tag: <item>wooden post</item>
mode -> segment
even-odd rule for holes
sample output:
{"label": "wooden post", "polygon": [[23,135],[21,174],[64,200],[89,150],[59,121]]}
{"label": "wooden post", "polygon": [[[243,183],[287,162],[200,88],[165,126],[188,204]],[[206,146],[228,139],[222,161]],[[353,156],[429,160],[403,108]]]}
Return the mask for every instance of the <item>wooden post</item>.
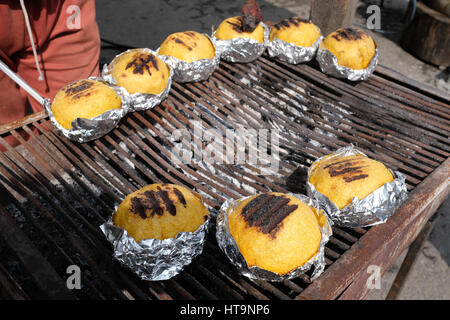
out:
{"label": "wooden post", "polygon": [[325,36],[339,28],[351,26],[353,18],[357,5],[357,0],[313,0],[311,5],[310,14],[310,19],[320,28],[323,35]]}
{"label": "wooden post", "polygon": [[433,64],[446,67],[450,66],[450,17],[430,8],[421,2],[417,2],[416,14],[412,22],[404,32],[402,39],[403,45],[421,59]]}

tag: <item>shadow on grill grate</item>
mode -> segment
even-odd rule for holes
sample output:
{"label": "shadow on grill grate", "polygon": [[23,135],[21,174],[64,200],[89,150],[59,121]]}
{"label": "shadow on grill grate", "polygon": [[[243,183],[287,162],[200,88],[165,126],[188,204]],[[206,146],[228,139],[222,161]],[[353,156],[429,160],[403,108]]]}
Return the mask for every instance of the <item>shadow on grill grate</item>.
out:
{"label": "shadow on grill grate", "polygon": [[[265,191],[304,192],[306,170],[314,159],[351,143],[370,156],[405,174],[409,191],[413,189],[448,157],[450,152],[449,134],[450,114],[446,98],[419,91],[379,72],[363,83],[352,83],[327,77],[314,66],[304,65],[295,66],[263,57],[250,64],[231,64],[222,62],[220,68],[205,82],[174,85],[168,99],[150,111],[129,114],[114,131],[98,140],[84,144],[75,144],[46,129],[51,126],[45,116],[9,129],[5,134],[12,134],[23,144],[0,155],[0,283],[4,284],[0,296],[30,298],[131,299],[296,299],[310,283],[310,272],[298,278],[278,283],[251,280],[238,274],[217,246],[213,230],[209,234],[203,253],[179,275],[167,281],[146,283],[111,259],[112,249],[98,227],[112,214],[114,207],[129,193],[150,183],[166,182],[184,185],[199,192],[211,209],[218,209],[222,201]],[[177,146],[199,151],[207,149],[221,152],[222,145],[200,140],[183,141],[173,136],[176,130],[185,130],[189,138],[196,138],[194,122],[215,134],[215,141],[223,141],[226,131],[246,128],[279,130],[279,148],[267,151],[271,155],[277,154],[278,167],[263,173],[259,165],[252,163],[210,163],[201,157],[189,163],[175,163],[172,150]],[[370,228],[336,228],[326,248],[327,268],[363,236]],[[70,264],[79,266],[82,272],[82,290],[68,290],[66,286],[67,268]],[[26,141],[18,134],[22,129],[32,138]],[[0,136],[0,143],[7,148],[6,142]]]}

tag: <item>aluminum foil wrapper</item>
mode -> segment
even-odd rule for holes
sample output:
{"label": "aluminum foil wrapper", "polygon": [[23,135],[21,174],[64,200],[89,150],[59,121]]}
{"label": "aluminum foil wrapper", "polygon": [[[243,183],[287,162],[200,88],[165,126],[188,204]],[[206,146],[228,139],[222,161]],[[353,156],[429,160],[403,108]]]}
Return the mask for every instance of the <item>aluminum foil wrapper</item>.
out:
{"label": "aluminum foil wrapper", "polygon": [[90,119],[82,118],[76,118],[72,123],[72,129],[66,129],[59,124],[55,118],[53,113],[51,110],[51,103],[49,99],[45,99],[44,104],[44,108],[48,114],[49,118],[57,133],[73,141],[82,143],[98,139],[116,127],[120,120],[129,112],[130,104],[126,91],[123,88],[112,85],[100,78],[96,77],[91,77],[87,79],[101,81],[113,89],[120,98],[122,102],[122,109],[111,109],[96,117]]}
{"label": "aluminum foil wrapper", "polygon": [[297,64],[310,61],[313,59],[318,49],[321,42],[322,42],[323,36],[319,36],[316,40],[311,47],[304,47],[295,45],[282,40],[274,37],[274,39],[268,43],[267,48],[269,56],[274,57],[286,62],[293,64]]}
{"label": "aluminum foil wrapper", "polygon": [[[339,226],[352,228],[357,227],[365,227],[374,225],[384,223],[407,198],[407,189],[405,181],[405,176],[399,172],[390,170],[394,177],[393,181],[382,186],[363,199],[353,198],[352,203],[339,210],[337,206],[326,196],[315,189],[313,185],[309,182],[311,172],[311,168],[308,172],[307,185],[307,194],[314,199],[318,201],[320,208],[325,210],[327,214],[334,223]],[[350,146],[338,149],[331,157],[340,157],[359,154],[366,156],[365,154],[350,145]],[[325,157],[319,157],[313,164],[323,159]]]}
{"label": "aluminum foil wrapper", "polygon": [[[186,82],[195,82],[205,80],[207,80],[212,73],[218,68],[220,60],[220,55],[217,50],[215,42],[212,38],[205,34],[203,34],[210,39],[215,49],[215,55],[213,59],[202,59],[194,61],[189,63],[172,56],[163,55],[159,55],[165,63],[166,62],[170,67],[173,71],[173,80],[181,83]],[[159,52],[159,47],[156,51]]]}
{"label": "aluminum foil wrapper", "polygon": [[[314,270],[311,277],[311,281],[315,279],[324,271],[326,265],[325,258],[325,246],[332,234],[332,223],[325,214],[328,223],[321,229],[322,237],[318,251],[315,255],[302,266],[286,274],[282,275],[260,268],[257,266],[249,267],[239,249],[229,229],[228,217],[237,205],[250,197],[247,197],[236,200],[226,200],[222,205],[217,216],[216,237],[218,244],[221,249],[241,274],[252,279],[271,281],[282,281],[298,277],[308,271],[314,266]],[[298,198],[306,204],[317,209],[319,208],[316,201],[304,195],[298,194],[289,194]]]}
{"label": "aluminum foil wrapper", "polygon": [[206,220],[195,232],[181,232],[176,237],[162,240],[156,239],[149,239],[141,240],[138,244],[132,237],[128,235],[127,231],[114,225],[111,218],[99,227],[113,247],[114,251],[113,256],[116,259],[123,265],[127,267],[137,274],[142,280],[153,281],[167,280],[179,274],[185,267],[191,263],[193,259],[202,253],[209,222],[211,219],[210,214]]}
{"label": "aluminum foil wrapper", "polygon": [[260,22],[260,23],[264,29],[264,39],[262,43],[260,43],[254,39],[242,38],[235,38],[227,40],[216,39],[216,31],[213,32],[212,37],[215,43],[216,47],[221,59],[232,62],[248,63],[256,59],[261,56],[264,52],[269,41],[269,29],[264,23]]}
{"label": "aluminum foil wrapper", "polygon": [[323,73],[329,74],[338,78],[345,78],[352,81],[360,81],[368,79],[375,69],[378,63],[378,48],[377,48],[374,56],[366,69],[362,69],[358,70],[338,65],[337,57],[332,53],[321,45],[320,45],[317,53],[316,58],[318,62]]}
{"label": "aluminum foil wrapper", "polygon": [[[152,108],[162,102],[168,96],[171,86],[173,74],[172,67],[171,69],[169,65],[169,78],[166,86],[164,90],[160,93],[156,95],[153,94],[139,93],[130,94],[125,88],[124,90],[125,94],[129,97],[130,104],[129,112],[139,111],[143,111]],[[140,49],[131,49],[124,52],[114,57],[114,58],[109,65],[105,64],[102,71],[102,78],[106,81],[116,86],[116,83],[112,75],[112,71],[116,61],[122,55],[129,52],[135,51],[139,51],[152,54],[161,59],[161,57],[154,51],[150,49],[146,48]]]}

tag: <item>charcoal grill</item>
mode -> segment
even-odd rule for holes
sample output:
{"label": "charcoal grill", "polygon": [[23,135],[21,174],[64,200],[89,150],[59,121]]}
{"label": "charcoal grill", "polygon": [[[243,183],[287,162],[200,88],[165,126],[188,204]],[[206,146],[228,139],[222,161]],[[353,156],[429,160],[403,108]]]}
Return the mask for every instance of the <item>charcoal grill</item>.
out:
{"label": "charcoal grill", "polygon": [[[246,299],[348,299],[363,298],[367,293],[368,265],[378,265],[383,273],[410,244],[449,193],[450,115],[449,96],[442,92],[407,79],[391,70],[379,65],[371,78],[364,82],[354,83],[325,76],[313,63],[295,66],[264,56],[253,62],[246,64],[220,62],[220,67],[207,81],[184,84],[173,83],[169,97],[153,110],[128,114],[113,131],[98,140],[83,144],[74,143],[57,135],[43,112],[0,127],[0,144],[8,150],[0,155],[0,296],[17,299]],[[98,228],[112,213],[124,196],[150,183],[165,182],[184,185],[200,193],[210,209],[218,209],[223,201],[265,191],[304,192],[306,170],[314,159],[351,143],[371,157],[406,175],[409,198],[385,224],[363,228],[333,228],[333,235],[326,247],[326,270],[320,277],[311,282],[310,273],[285,282],[269,282],[253,280],[240,276],[217,246],[213,228],[209,234],[202,254],[180,274],[167,281],[151,282],[144,281],[112,259],[112,248]],[[169,138],[175,129],[189,129],[194,119],[208,129],[224,130],[237,127],[279,129],[279,171],[262,175],[258,166],[247,163],[242,165],[193,163],[174,165],[168,152],[175,142]],[[69,290],[66,285],[69,265],[77,265],[81,270],[81,289]],[[10,148],[5,139],[9,134],[17,138],[22,145]],[[23,140],[21,133],[27,133],[31,139]]]}

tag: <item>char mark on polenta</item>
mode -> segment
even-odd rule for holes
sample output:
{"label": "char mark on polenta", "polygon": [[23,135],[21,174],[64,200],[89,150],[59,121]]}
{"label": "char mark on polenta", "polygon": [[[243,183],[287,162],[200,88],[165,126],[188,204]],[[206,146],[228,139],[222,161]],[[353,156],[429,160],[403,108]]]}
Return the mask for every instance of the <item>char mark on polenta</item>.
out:
{"label": "char mark on polenta", "polygon": [[354,30],[350,28],[344,28],[346,29],[341,29],[337,30],[335,35],[333,35],[333,39],[334,38],[338,41],[342,40],[340,39],[353,40],[357,40],[362,38],[361,32],[357,30]]}
{"label": "char mark on polenta", "polygon": [[277,30],[279,30],[284,27],[287,28],[291,27],[292,26],[297,26],[301,23],[309,23],[309,21],[305,19],[297,17],[291,17],[286,19],[285,19],[273,25]]}
{"label": "char mark on polenta", "polygon": [[90,89],[94,83],[93,82],[89,82],[85,80],[81,80],[83,81],[76,82],[66,87],[65,92],[67,96],[71,96],[73,100],[74,99],[78,99],[83,96],[87,96],[90,95],[89,87]]}
{"label": "char mark on polenta", "polygon": [[328,170],[331,177],[341,176],[346,182],[350,182],[368,177],[368,175],[363,173],[361,169],[368,166],[358,166],[359,162],[354,159],[349,159],[345,160],[339,161],[329,164],[323,168],[328,169]]}
{"label": "char mark on polenta", "polygon": [[185,34],[192,38],[196,39],[197,38],[195,33],[191,31],[186,31]]}
{"label": "char mark on polenta", "polygon": [[181,204],[182,203],[186,208],[186,201],[182,193],[176,188],[173,189],[174,193],[177,197]]}
{"label": "char mark on polenta", "polygon": [[169,213],[175,216],[176,214],[176,208],[174,204],[170,199],[169,194],[167,190],[163,190],[159,187],[158,186],[158,191],[157,193],[163,201],[167,210],[169,211]]}
{"label": "char mark on polenta", "polygon": [[132,61],[128,63],[125,69],[130,69],[128,68],[134,67],[133,72],[135,74],[144,74],[144,70],[146,70],[151,77],[151,71],[149,65],[151,63],[153,67],[157,70],[159,70],[158,65],[156,59],[153,55],[149,54],[138,54]]}
{"label": "char mark on polenta", "polygon": [[242,23],[240,23],[240,24],[228,21],[225,21],[229,24],[232,25],[232,29],[239,33],[242,33],[243,31],[242,27]]}
{"label": "char mark on polenta", "polygon": [[278,196],[263,194],[256,197],[245,206],[242,211],[242,215],[247,223],[252,227],[254,226],[258,228],[261,233],[269,234],[273,237],[275,237],[277,231],[281,226],[282,221],[292,212],[296,210],[298,206],[296,205],[288,205],[290,199],[283,196]]}
{"label": "char mark on polenta", "polygon": [[[131,199],[132,211],[140,216],[144,219],[148,217],[147,212],[149,212],[150,216],[158,215],[162,215],[164,211],[162,204],[170,214],[174,216],[176,215],[176,207],[174,203],[170,198],[168,190],[164,190],[159,187],[156,189],[159,191],[150,190],[144,192],[137,197]],[[179,202],[186,206],[186,201],[183,195],[180,191],[173,187],[172,191],[177,198]]]}
{"label": "char mark on polenta", "polygon": [[174,38],[175,42],[184,46],[187,47],[188,50],[191,51],[192,51],[192,47],[191,47],[184,42],[180,39],[178,38]]}

